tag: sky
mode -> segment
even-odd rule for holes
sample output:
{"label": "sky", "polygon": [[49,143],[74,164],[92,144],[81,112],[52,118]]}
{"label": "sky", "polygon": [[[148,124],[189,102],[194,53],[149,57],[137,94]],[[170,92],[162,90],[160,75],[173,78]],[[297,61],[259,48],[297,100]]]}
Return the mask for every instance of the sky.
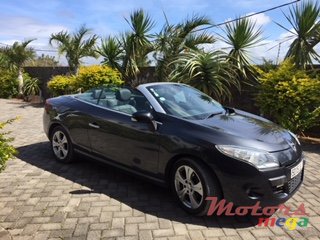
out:
{"label": "sky", "polygon": [[[96,34],[103,38],[112,35],[116,35],[125,31],[129,30],[129,26],[125,20],[135,10],[142,8],[149,14],[156,24],[152,32],[154,33],[159,32],[165,22],[164,12],[168,20],[172,24],[180,22],[194,15],[203,15],[209,18],[215,24],[223,22],[241,16],[243,16],[293,1],[294,0],[266,0],[262,1],[254,0],[224,0],[220,1],[210,0],[119,0],[115,1],[103,0],[44,0],[40,1],[34,0],[0,0],[0,44],[12,44],[16,41],[20,41],[37,38],[32,42],[31,46],[38,50],[51,50],[49,51],[37,51],[38,55],[45,54],[52,55],[63,64],[66,64],[65,57],[56,52],[57,47],[49,45],[49,38],[52,33],[56,33],[62,30],[73,32],[84,24]],[[258,47],[251,49],[250,55],[253,63],[259,63],[264,58],[276,61],[277,60],[279,45],[288,34],[285,30],[278,26],[276,22],[281,24],[290,29],[290,25],[283,15],[289,13],[289,7],[283,7],[283,8],[257,15],[251,18],[263,29],[263,40]],[[287,41],[281,44],[279,55],[279,61],[283,58],[291,41]],[[214,45],[207,49],[213,48],[217,49],[227,47],[223,42],[219,41]],[[83,64],[92,64],[99,63],[100,59],[96,60],[91,58],[86,58]],[[222,31],[217,28],[212,28],[207,31],[216,35]]]}

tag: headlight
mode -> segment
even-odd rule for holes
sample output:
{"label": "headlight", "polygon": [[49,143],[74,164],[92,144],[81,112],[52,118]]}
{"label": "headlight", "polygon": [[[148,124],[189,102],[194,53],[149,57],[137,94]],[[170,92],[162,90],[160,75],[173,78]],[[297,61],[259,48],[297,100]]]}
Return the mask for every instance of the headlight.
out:
{"label": "headlight", "polygon": [[292,137],[296,140],[299,145],[301,145],[299,140],[297,136],[293,133],[290,131],[288,131]]}
{"label": "headlight", "polygon": [[245,161],[253,165],[259,169],[264,169],[268,168],[279,167],[279,163],[277,159],[269,153],[268,152],[256,149],[246,148],[237,146],[227,145],[217,145],[216,148],[222,153],[233,158],[234,158]]}

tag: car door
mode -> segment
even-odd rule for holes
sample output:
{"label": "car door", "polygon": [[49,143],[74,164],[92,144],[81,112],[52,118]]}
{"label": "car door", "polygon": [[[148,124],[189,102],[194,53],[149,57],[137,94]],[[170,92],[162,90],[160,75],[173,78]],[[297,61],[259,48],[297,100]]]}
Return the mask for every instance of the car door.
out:
{"label": "car door", "polygon": [[[90,119],[88,132],[93,152],[97,154],[122,165],[151,173],[157,173],[158,167],[158,156],[159,150],[158,135],[150,123],[144,123],[132,121],[131,116],[134,111],[142,110],[149,107],[147,100],[142,94],[131,89],[130,92],[130,99],[126,93],[126,100],[116,96],[119,89],[114,88],[112,89],[106,88],[100,99],[95,113],[91,115]],[[127,93],[128,91],[123,91]]]}
{"label": "car door", "polygon": [[71,101],[68,106],[73,110],[64,116],[64,122],[69,132],[71,138],[76,147],[82,150],[89,152],[91,151],[91,145],[88,134],[88,130],[89,128],[88,123],[92,112],[96,112],[95,111],[99,97],[103,89],[96,88],[98,89],[93,89],[84,93],[73,96],[78,101]]}

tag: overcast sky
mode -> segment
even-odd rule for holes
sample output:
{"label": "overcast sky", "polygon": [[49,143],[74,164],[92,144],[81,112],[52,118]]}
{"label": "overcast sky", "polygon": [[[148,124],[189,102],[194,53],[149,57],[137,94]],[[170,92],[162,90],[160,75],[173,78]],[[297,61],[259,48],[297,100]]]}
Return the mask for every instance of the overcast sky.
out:
{"label": "overcast sky", "polygon": [[[31,45],[37,49],[54,49],[48,43],[50,34],[65,30],[73,31],[79,28],[83,24],[92,29],[92,31],[102,37],[112,35],[129,30],[128,25],[124,19],[129,17],[130,13],[134,10],[142,8],[150,15],[155,22],[157,26],[152,30],[157,33],[165,21],[163,13],[164,11],[170,23],[176,23],[181,21],[194,14],[204,15],[210,18],[213,23],[220,23],[230,19],[259,11],[292,1],[293,0],[266,0],[262,1],[254,0],[224,0],[220,1],[210,0],[123,0],[112,1],[104,0],[70,0],[66,1],[58,0],[44,0],[40,1],[32,0],[19,0],[4,1],[0,1],[0,43],[5,44],[11,44],[15,41],[20,41],[33,38],[38,38]],[[277,56],[278,46],[279,40],[287,36],[287,32],[274,23],[277,22],[282,24],[289,28],[291,28],[282,13],[289,13],[289,7],[283,7],[283,8],[255,16],[254,19],[263,28],[265,41],[264,39],[262,46],[251,50],[252,62],[260,62],[262,57],[275,60]],[[289,42],[282,44],[280,55],[282,58],[287,48]],[[85,59],[86,64],[94,63],[98,63],[98,60],[89,59]],[[56,55],[55,53],[38,51],[37,54],[46,53],[44,54]],[[60,55],[59,60],[65,64],[65,58]],[[217,43],[215,48],[223,47],[223,44]],[[216,27],[208,31],[215,32],[219,31]]]}

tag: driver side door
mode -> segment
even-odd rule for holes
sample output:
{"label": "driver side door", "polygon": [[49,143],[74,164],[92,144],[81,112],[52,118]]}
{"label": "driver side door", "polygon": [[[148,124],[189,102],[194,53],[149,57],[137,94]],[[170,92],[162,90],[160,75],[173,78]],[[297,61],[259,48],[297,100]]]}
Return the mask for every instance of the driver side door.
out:
{"label": "driver side door", "polygon": [[[135,109],[131,111],[136,111],[150,109],[150,105],[145,97],[141,93],[136,90],[130,89],[130,96],[126,103],[121,99],[117,98],[119,89],[112,88],[113,90],[106,88],[98,102],[98,106],[95,112],[91,114],[89,121],[89,128],[88,133],[93,153],[97,154],[105,158],[123,166],[132,168],[143,172],[156,174],[158,171],[159,139],[157,132],[153,128],[151,123],[144,123],[132,121],[131,115],[126,109]],[[132,107],[125,105],[130,104]]]}

